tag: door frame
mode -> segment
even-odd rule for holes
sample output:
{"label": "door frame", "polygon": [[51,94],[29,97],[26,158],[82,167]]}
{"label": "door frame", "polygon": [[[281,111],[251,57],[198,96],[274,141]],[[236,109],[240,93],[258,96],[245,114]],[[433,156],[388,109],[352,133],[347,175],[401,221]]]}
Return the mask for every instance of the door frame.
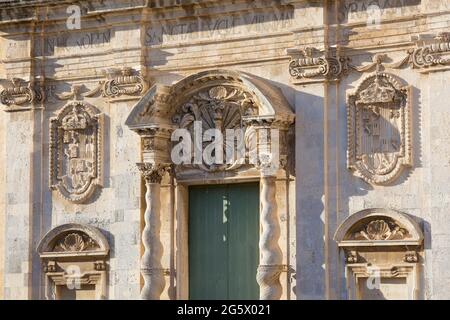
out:
{"label": "door frame", "polygon": [[176,281],[177,285],[176,296],[177,300],[189,300],[189,241],[189,187],[197,185],[210,185],[233,184],[239,184],[249,182],[260,182],[259,175],[255,174],[247,178],[215,179],[208,180],[205,184],[205,180],[187,179],[178,179],[175,185],[175,235],[176,239],[175,241],[176,271]]}
{"label": "door frame", "polygon": [[[175,234],[175,267],[176,271],[175,275],[176,281],[176,300],[189,300],[189,245],[188,241],[189,237],[189,187],[197,185],[239,184],[253,182],[259,183],[260,193],[260,204],[261,202],[261,176],[259,171],[255,169],[250,169],[245,175],[229,177],[215,177],[214,174],[209,174],[209,179],[201,178],[183,177],[183,175],[177,175],[177,179],[174,184],[175,196],[175,226],[174,230]],[[281,237],[279,243],[283,256],[283,271],[280,276],[281,283],[283,292],[282,299],[287,299],[289,295],[287,291],[291,290],[289,272],[289,240],[286,241],[287,246],[282,243],[282,239],[286,240],[289,227],[289,219],[288,217],[284,223],[279,214],[279,222],[281,229]],[[283,215],[289,217],[288,210],[288,206],[289,196],[286,192],[289,181],[285,175],[276,176],[276,198],[279,209],[282,209]],[[261,231],[262,221],[260,217],[259,222]]]}

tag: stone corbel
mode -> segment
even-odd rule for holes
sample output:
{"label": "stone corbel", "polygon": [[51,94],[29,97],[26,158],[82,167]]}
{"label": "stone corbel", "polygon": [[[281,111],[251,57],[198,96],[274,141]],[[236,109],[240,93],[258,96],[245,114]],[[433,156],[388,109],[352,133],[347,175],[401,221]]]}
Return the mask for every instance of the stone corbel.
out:
{"label": "stone corbel", "polygon": [[347,73],[348,69],[348,57],[338,56],[335,52],[329,53],[325,52],[312,47],[303,47],[305,48],[293,49],[288,49],[287,53],[291,58],[289,65],[289,71],[294,82],[305,83],[311,82],[334,81],[338,81],[342,75]]}
{"label": "stone corbel", "polygon": [[408,53],[410,56],[410,63],[413,68],[423,69],[427,69],[431,67],[446,66],[450,65],[450,33],[439,33],[438,35],[429,40],[422,36],[416,36],[411,39],[415,40],[417,47],[414,49],[409,51]]}
{"label": "stone corbel", "polygon": [[148,84],[146,80],[140,75],[134,72],[132,68],[128,67],[123,67],[122,69],[118,69],[112,68],[105,71],[107,77],[107,81],[100,82],[101,88],[102,96],[113,99],[118,98],[127,98],[139,97],[148,90]]}
{"label": "stone corbel", "polygon": [[31,110],[33,102],[38,102],[43,101],[44,97],[43,90],[35,88],[31,83],[19,78],[13,78],[9,81],[9,85],[4,87],[4,88],[0,93],[0,102],[7,107],[4,110],[8,112],[14,111]]}

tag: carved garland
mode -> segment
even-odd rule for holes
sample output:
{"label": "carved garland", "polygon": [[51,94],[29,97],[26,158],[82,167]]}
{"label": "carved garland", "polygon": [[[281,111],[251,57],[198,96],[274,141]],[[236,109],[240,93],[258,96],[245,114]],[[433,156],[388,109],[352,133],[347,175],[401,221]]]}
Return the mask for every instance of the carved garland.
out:
{"label": "carved garland", "polygon": [[348,96],[347,113],[348,144],[347,155],[349,169],[368,183],[380,185],[391,183],[401,172],[403,167],[412,165],[410,125],[409,87],[402,87],[392,74],[378,72],[364,79],[354,93]]}
{"label": "carved garland", "polygon": [[62,197],[74,203],[82,203],[90,197],[97,186],[101,186],[102,182],[102,173],[103,115],[96,113],[93,107],[83,102],[77,101],[68,103],[59,113],[58,116],[50,119],[50,185],[51,189],[57,190]]}

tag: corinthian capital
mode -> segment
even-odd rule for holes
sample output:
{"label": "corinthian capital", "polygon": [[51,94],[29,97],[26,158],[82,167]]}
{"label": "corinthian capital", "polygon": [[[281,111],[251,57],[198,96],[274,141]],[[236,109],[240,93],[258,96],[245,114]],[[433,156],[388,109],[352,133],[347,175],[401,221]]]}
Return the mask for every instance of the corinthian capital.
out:
{"label": "corinthian capital", "polygon": [[161,181],[166,172],[169,172],[170,170],[171,165],[166,163],[162,164],[144,163],[137,163],[138,168],[142,175],[145,180],[146,184],[153,183],[161,183]]}

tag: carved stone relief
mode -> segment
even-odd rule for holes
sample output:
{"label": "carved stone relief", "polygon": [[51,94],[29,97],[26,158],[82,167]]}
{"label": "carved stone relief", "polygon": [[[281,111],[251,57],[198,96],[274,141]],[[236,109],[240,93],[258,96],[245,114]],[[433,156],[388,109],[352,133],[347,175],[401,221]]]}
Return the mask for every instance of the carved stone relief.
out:
{"label": "carved stone relief", "polygon": [[10,85],[4,88],[0,93],[0,99],[1,103],[7,107],[4,111],[12,111],[27,110],[31,108],[31,104],[36,101],[41,101],[45,98],[43,94],[40,90],[34,89],[30,82],[28,84],[23,80],[18,78],[14,78],[10,80]]}
{"label": "carved stone relief", "polygon": [[412,41],[415,42],[416,47],[407,50],[403,57],[390,63],[386,63],[387,55],[378,53],[373,55],[371,63],[359,66],[350,64],[350,58],[344,55],[335,52],[325,53],[325,51],[312,47],[308,47],[288,49],[287,53],[291,58],[289,65],[289,72],[291,76],[295,81],[300,80],[299,83],[305,83],[313,81],[336,80],[352,71],[361,72],[367,72],[376,66],[385,68],[398,69],[406,65],[414,69],[421,69],[421,72],[427,72],[432,66],[434,71],[440,66],[450,66],[450,33],[442,32],[430,39],[427,35],[419,35],[412,37]]}
{"label": "carved stone relief", "polygon": [[337,80],[340,76],[348,71],[348,58],[339,56],[334,53],[326,54],[315,48],[311,47],[306,47],[299,49],[289,49],[287,53],[291,56],[291,60],[289,64],[289,71],[291,76],[296,79],[311,79],[316,78],[320,79]]}
{"label": "carved stone relief", "polygon": [[[239,88],[220,85],[201,90],[191,97],[190,100],[181,106],[171,121],[181,128],[185,128],[190,131],[194,142],[194,121],[202,121],[202,130],[215,129],[219,129],[225,138],[227,129],[242,129],[244,132],[251,129],[244,124],[243,117],[257,115],[258,110],[251,95]],[[209,165],[205,163],[195,165],[203,170],[208,171],[228,170],[235,169],[240,165],[236,163],[219,165],[215,164]],[[233,149],[235,145],[228,145],[226,139],[224,139],[224,160],[227,149]],[[213,138],[209,141],[203,141],[204,146],[210,143]]]}
{"label": "carved stone relief", "polygon": [[[433,66],[444,65],[450,65],[450,57],[442,56],[450,54],[450,33],[440,33],[432,40],[432,42],[427,44],[423,41],[417,41],[417,48],[409,51],[410,57],[411,57],[410,62],[413,68],[428,68]],[[416,37],[420,39],[420,36]]]}
{"label": "carved stone relief", "polygon": [[66,234],[57,240],[53,249],[54,252],[75,252],[88,251],[100,249],[99,244],[85,233],[79,231],[75,231]]}
{"label": "carved stone relief", "polygon": [[42,270],[45,274],[45,295],[47,299],[64,299],[59,289],[68,285],[78,283],[80,287],[71,287],[71,290],[83,289],[81,285],[88,284],[94,286],[92,299],[105,299],[107,296],[107,285],[109,244],[106,238],[99,229],[88,225],[83,225],[71,223],[58,226],[48,232],[39,243],[37,251],[42,261]]}
{"label": "carved stone relief", "polygon": [[102,150],[103,118],[102,114],[97,113],[93,107],[83,102],[77,101],[68,103],[59,113],[58,116],[50,119],[50,187],[56,190],[66,199],[72,202],[79,203],[84,202],[92,194],[96,187],[102,185]]}
{"label": "carved stone relief", "polygon": [[362,226],[360,230],[357,231],[352,234],[351,238],[355,240],[370,240],[368,241],[377,240],[402,240],[409,237],[407,230],[401,227],[394,221],[386,219],[380,218],[381,219],[372,220]]}
{"label": "carved stone relief", "polygon": [[[335,234],[334,239],[345,255],[345,273],[348,293],[350,299],[366,299],[368,294],[380,293],[384,298],[395,298],[399,296],[409,299],[417,298],[417,294],[420,287],[419,278],[420,267],[423,238],[421,227],[411,216],[395,210],[379,208],[370,208],[352,214],[340,224]],[[379,284],[387,283],[378,287],[375,292],[364,283],[371,277],[376,277]],[[397,283],[392,283],[391,278],[395,278]]]}
{"label": "carved stone relief", "polygon": [[411,165],[411,147],[410,124],[409,87],[402,87],[392,74],[377,72],[364,80],[358,87],[356,91],[348,96],[347,117],[348,141],[348,168],[354,171],[356,175],[360,177],[369,183],[381,185],[390,183],[400,174],[403,167]]}
{"label": "carved stone relief", "polygon": [[147,90],[147,83],[142,76],[133,74],[133,69],[129,67],[125,67],[121,69],[109,69],[105,72],[108,79],[104,83],[101,88],[102,94],[105,97],[115,98],[123,95],[127,96],[131,96],[140,95]]}

